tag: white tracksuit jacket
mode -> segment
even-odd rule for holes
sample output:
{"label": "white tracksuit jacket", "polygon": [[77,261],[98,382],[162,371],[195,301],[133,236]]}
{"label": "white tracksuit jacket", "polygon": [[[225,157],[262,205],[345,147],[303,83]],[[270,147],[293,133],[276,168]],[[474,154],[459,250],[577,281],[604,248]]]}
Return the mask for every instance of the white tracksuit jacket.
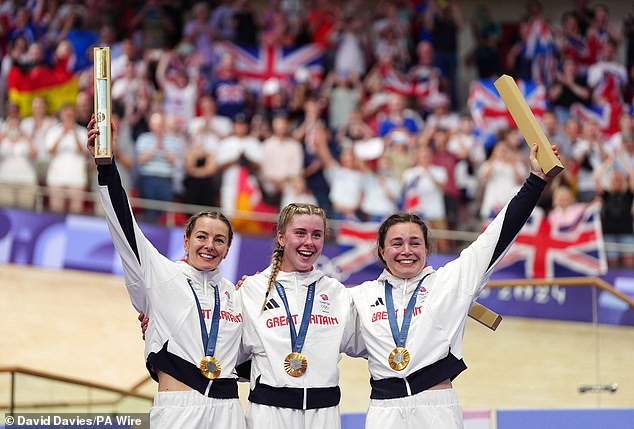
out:
{"label": "white tracksuit jacket", "polygon": [[307,372],[302,376],[294,377],[287,374],[283,365],[284,359],[292,350],[287,314],[282,301],[275,287],[270,292],[265,310],[261,312],[269,278],[270,266],[264,272],[247,277],[239,292],[243,301],[244,325],[242,345],[245,353],[252,356],[251,385],[259,378],[261,383],[277,387],[330,387],[338,385],[339,373],[336,363],[340,360],[340,354],[345,353],[355,356],[364,354],[364,347],[355,343],[355,328],[351,320],[352,303],[346,288],[338,281],[324,275],[319,269],[305,273],[280,271],[277,276],[277,280],[285,289],[291,314],[296,319],[295,323],[297,332],[300,325],[309,284],[317,280],[311,319],[302,351],[308,362]]}
{"label": "white tracksuit jacket", "polygon": [[[448,378],[453,379],[466,367],[462,361],[464,329],[469,309],[485,285],[495,265],[508,249],[534,208],[545,185],[544,181],[532,174],[516,195],[477,239],[454,260],[436,270],[428,266],[417,277],[410,279],[396,278],[386,270],[375,280],[369,281],[350,289],[361,327],[362,340],[368,351],[369,367],[373,389],[371,397],[375,399],[388,399],[410,396],[414,390],[425,390]],[[393,296],[399,329],[402,324],[404,310],[419,280],[428,274],[417,294],[416,302],[405,347],[410,351],[411,363],[401,371],[392,370],[388,363],[388,356],[396,346],[390,329],[385,302],[385,280],[393,286]],[[411,386],[412,380],[405,378],[426,367],[429,372],[420,376],[417,381],[418,389]],[[405,380],[391,385],[385,381],[394,378]]]}
{"label": "white tracksuit jacket", "polygon": [[[242,307],[232,283],[222,277],[219,270],[206,272],[197,270],[183,261],[174,262],[161,255],[143,234],[133,217],[125,191],[122,187],[115,163],[98,166],[99,191],[114,244],[122,260],[126,286],[133,305],[138,311],[143,311],[149,318],[149,323],[145,336],[145,355],[148,368],[155,378],[154,371],[161,370],[203,394],[215,398],[237,398],[236,376],[234,370],[238,357],[242,328]],[[194,296],[189,283],[198,295],[208,332],[214,308],[214,293],[212,285],[219,286],[221,309],[219,331],[214,355],[221,364],[221,376],[215,380],[206,379],[197,368],[201,359],[205,354],[202,343],[200,322]]]}

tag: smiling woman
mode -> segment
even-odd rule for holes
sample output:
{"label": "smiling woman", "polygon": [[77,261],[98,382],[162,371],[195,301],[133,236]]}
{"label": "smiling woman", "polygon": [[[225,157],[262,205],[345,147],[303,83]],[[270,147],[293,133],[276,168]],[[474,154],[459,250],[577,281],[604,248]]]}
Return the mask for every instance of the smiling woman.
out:
{"label": "smiling woman", "polygon": [[427,256],[430,249],[427,225],[417,216],[409,214],[397,214],[389,217],[381,226],[378,233],[378,242],[383,244],[378,249],[379,258],[392,274],[401,278],[412,278],[422,271],[426,264]]}
{"label": "smiling woman", "polygon": [[[238,398],[237,379],[234,369],[238,360],[242,328],[242,308],[232,283],[222,277],[219,266],[228,253],[233,237],[232,226],[225,216],[215,211],[201,212],[192,216],[185,227],[184,236],[185,260],[174,262],[160,254],[139,228],[134,218],[114,160],[111,165],[97,165],[100,197],[114,244],[121,258],[128,293],[135,309],[149,317],[149,323],[145,332],[145,355],[147,368],[154,379],[158,381],[158,389],[150,415],[151,428],[207,428],[216,427],[245,428],[245,420]],[[88,126],[88,149],[94,156],[94,140],[99,133],[93,116]]]}
{"label": "smiling woman", "polygon": [[200,212],[190,217],[186,225],[184,236],[184,244],[186,255],[186,260],[188,264],[201,271],[211,271],[216,269],[223,259],[227,256],[232,239],[233,233],[231,226],[227,218],[218,212]]}
{"label": "smiling woman", "polygon": [[429,252],[429,240],[427,225],[416,214],[398,213],[387,218],[379,228],[377,244],[378,256],[386,268],[378,278],[350,290],[360,326],[359,334],[368,351],[368,365],[371,376],[371,399],[366,421],[366,429],[437,427],[456,429],[463,427],[463,418],[457,395],[452,387],[452,380],[467,368],[462,358],[462,344],[468,311],[484,287],[492,270],[508,249],[535,206],[549,178],[544,175],[536,160],[537,144],[531,151],[531,173],[522,187],[474,243],[461,252],[460,257],[437,269],[426,265]]}
{"label": "smiling woman", "polygon": [[341,424],[338,406],[340,399],[338,362],[342,351],[354,357],[366,354],[363,345],[355,343],[355,326],[350,297],[342,283],[325,275],[313,267],[323,248],[327,225],[324,210],[313,205],[292,203],[285,207],[280,213],[275,236],[275,245],[270,266],[261,273],[247,278],[239,291],[242,298],[244,313],[244,328],[242,346],[245,352],[252,356],[249,400],[250,404],[247,419],[248,427],[253,429],[266,428],[290,429],[295,428],[339,428]]}

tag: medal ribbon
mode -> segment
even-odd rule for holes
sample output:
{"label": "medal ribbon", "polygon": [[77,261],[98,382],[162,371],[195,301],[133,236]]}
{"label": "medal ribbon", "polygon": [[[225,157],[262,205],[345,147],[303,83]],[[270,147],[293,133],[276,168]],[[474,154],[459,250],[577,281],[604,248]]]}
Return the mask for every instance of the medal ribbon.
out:
{"label": "medal ribbon", "polygon": [[191,280],[187,279],[194,296],[197,307],[201,329],[201,333],[202,341],[206,356],[214,356],[215,349],[219,330],[220,314],[220,300],[218,286],[212,284],[212,288],[214,289],[214,300],[215,304],[209,333],[207,331],[205,321],[202,312],[202,308],[198,298],[193,288]]}
{"label": "medal ribbon", "polygon": [[415,306],[417,293],[423,281],[429,274],[427,274],[418,283],[408,303],[406,312],[403,318],[403,322],[400,331],[399,329],[395,311],[392,290],[392,286],[386,279],[385,284],[385,289],[386,305],[390,327],[394,341],[397,347],[405,347],[411,320]]}
{"label": "medal ribbon", "polygon": [[284,288],[278,281],[275,285],[284,305],[287,315],[290,329],[292,352],[301,353],[308,329],[314,301],[315,286],[316,282],[311,283],[308,288],[304,309],[300,326],[299,333],[296,332],[296,328],[291,315],[289,306]]}

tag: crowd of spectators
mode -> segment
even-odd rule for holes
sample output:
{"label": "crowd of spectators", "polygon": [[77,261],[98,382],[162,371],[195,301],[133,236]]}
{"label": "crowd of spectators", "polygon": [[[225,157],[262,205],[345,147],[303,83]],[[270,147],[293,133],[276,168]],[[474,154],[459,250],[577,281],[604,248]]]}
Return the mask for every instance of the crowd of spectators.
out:
{"label": "crowd of spectators", "polygon": [[[245,186],[251,186],[250,197],[273,209],[292,201],[314,202],[325,208],[332,218],[375,221],[400,208],[419,212],[436,229],[478,230],[510,198],[526,175],[528,150],[516,128],[500,129],[493,145],[485,145],[474,130],[474,119],[458,95],[459,70],[474,66],[480,79],[505,73],[546,86],[550,106],[541,119],[549,139],[559,146],[567,168],[541,204],[564,220],[557,195],[569,195],[570,204],[603,198],[607,239],[623,241],[632,236],[632,190],[634,186],[634,137],[630,108],[634,94],[634,12],[624,17],[622,30],[615,26],[606,7],[575,0],[557,23],[545,18],[539,1],[529,0],[515,22],[500,23],[486,4],[476,7],[473,17],[465,17],[458,3],[451,0],[378,0],[370,7],[362,0],[341,2],[333,0],[252,2],[239,0],[194,3],[177,0],[118,1],[32,0],[0,3],[0,37],[2,97],[7,101],[0,126],[0,182],[51,187],[48,209],[59,212],[85,212],[80,191],[96,186],[84,146],[92,105],[91,46],[111,45],[113,118],[119,132],[114,154],[126,186],[138,197],[221,207],[231,217]],[[34,97],[26,117],[12,101],[5,83],[12,68],[53,67],[63,57],[65,67],[72,67],[80,88],[75,102],[52,112],[44,97]],[[313,44],[323,50],[321,74],[302,66],[288,76],[271,76],[254,85],[238,67],[226,43],[289,48]],[[622,106],[618,130],[607,131],[597,121],[572,115],[572,104],[603,105],[617,102]],[[33,193],[0,191],[2,205],[33,206]],[[459,58],[459,33],[472,33],[474,45],[467,58]],[[148,210],[142,215],[149,222],[160,220],[160,211]],[[618,47],[625,46],[626,63],[615,60]],[[451,243],[440,241],[441,250],[448,250]]]}

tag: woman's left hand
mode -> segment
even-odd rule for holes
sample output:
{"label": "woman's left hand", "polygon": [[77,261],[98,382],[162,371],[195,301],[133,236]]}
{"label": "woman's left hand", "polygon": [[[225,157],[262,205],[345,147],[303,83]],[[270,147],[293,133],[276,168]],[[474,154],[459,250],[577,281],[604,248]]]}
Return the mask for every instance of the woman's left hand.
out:
{"label": "woman's left hand", "polygon": [[[533,144],[530,151],[530,160],[531,172],[542,179],[546,181],[550,181],[555,176],[549,177],[544,173],[537,159],[537,155],[539,148],[537,144]],[[560,154],[556,145],[552,145],[551,147],[557,158],[561,160]],[[562,171],[560,170],[558,173]]]}

